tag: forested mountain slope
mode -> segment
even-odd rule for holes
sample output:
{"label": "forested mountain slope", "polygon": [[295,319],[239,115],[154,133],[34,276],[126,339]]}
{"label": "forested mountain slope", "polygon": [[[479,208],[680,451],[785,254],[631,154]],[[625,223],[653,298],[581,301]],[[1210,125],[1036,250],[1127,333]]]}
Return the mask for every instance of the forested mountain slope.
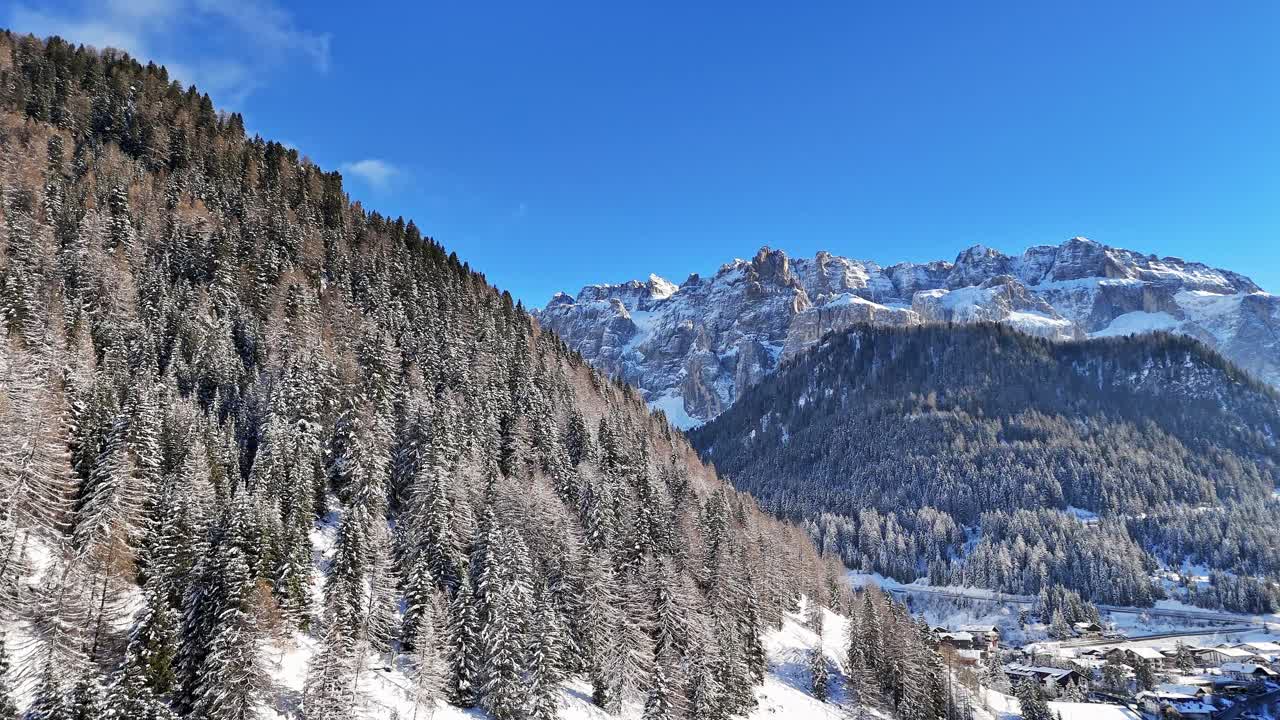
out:
{"label": "forested mountain slope", "polygon": [[[842,568],[820,557],[803,531],[760,512],[751,498],[726,487],[629,389],[599,375],[501,292],[409,222],[368,212],[345,195],[341,180],[277,143],[246,137],[240,116],[216,112],[209,98],[123,56],[3,33],[0,38],[0,576],[0,716],[148,718],[248,718],[267,705],[313,720],[354,717],[362,678],[384,662],[408,672],[420,700],[482,706],[494,718],[552,718],[563,678],[585,678],[598,705],[646,704],[654,717],[723,718],[746,711],[765,670],[760,636],[802,592],[823,596]],[[273,685],[272,665],[299,634],[315,642],[302,692],[294,696]],[[919,635],[904,645],[927,664]]]}
{"label": "forested mountain slope", "polygon": [[1148,581],[1157,558],[1176,566],[1185,559],[1234,574],[1193,600],[1253,611],[1276,607],[1280,574],[1280,505],[1275,496],[1280,465],[1280,405],[1276,394],[1194,340],[1166,334],[1060,343],[1020,333],[1000,324],[892,328],[866,326],[828,336],[818,347],[787,364],[771,381],[756,386],[716,420],[692,432],[692,441],[717,468],[782,516],[807,520],[816,539],[850,563],[904,580],[927,575],[935,582],[953,582],[1032,594],[1051,584],[1064,584],[1097,601],[1146,604],[1160,591]]}

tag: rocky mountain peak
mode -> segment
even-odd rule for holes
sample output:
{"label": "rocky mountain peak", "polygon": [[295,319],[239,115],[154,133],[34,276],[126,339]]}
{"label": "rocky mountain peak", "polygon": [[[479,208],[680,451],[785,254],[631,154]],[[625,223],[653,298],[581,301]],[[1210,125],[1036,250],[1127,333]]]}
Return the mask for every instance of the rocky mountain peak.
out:
{"label": "rocky mountain peak", "polygon": [[980,284],[985,279],[993,276],[1011,274],[1013,259],[1000,252],[982,245],[975,245],[959,253],[954,263],[947,281],[948,288],[958,288]]}
{"label": "rocky mountain peak", "polygon": [[637,386],[652,405],[663,408],[674,423],[686,428],[709,420],[733,403],[740,391],[768,377],[785,358],[807,350],[826,334],[860,324],[901,326],[932,323],[1000,322],[1027,333],[1056,340],[1160,331],[1189,335],[1203,341],[1266,382],[1280,386],[1280,298],[1264,293],[1247,277],[1198,263],[1113,248],[1081,236],[1059,244],[1034,246],[1015,257],[979,244],[958,253],[954,262],[900,263],[886,267],[821,250],[812,257],[791,258],[784,251],[764,246],[751,259],[728,262],[710,279],[693,274],[679,287],[659,277],[613,285],[589,285],[574,299],[558,293],[537,316],[596,366]]}
{"label": "rocky mountain peak", "polygon": [[666,299],[679,290],[679,286],[674,284],[655,274],[650,274],[648,278],[647,286],[650,292],[650,296],[656,300]]}
{"label": "rocky mountain peak", "polygon": [[785,252],[764,246],[757,253],[751,263],[751,270],[758,281],[764,283],[769,283],[779,286],[790,286],[793,280],[790,267],[790,260]]}

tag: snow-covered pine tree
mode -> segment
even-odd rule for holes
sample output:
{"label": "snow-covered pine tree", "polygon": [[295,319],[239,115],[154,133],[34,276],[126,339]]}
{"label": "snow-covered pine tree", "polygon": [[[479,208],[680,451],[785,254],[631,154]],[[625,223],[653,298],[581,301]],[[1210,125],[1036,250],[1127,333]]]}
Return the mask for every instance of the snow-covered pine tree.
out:
{"label": "snow-covered pine tree", "polygon": [[85,553],[102,553],[115,552],[136,538],[142,523],[146,497],[128,450],[129,419],[127,413],[117,416],[103,441],[101,450],[94,463],[87,483],[81,490],[81,498],[76,512],[75,543]]}
{"label": "snow-covered pine tree", "polygon": [[818,621],[815,627],[815,641],[813,646],[807,650],[807,668],[810,679],[810,689],[814,698],[825,703],[829,698],[829,669],[823,646],[823,639],[822,622]]}
{"label": "snow-covered pine tree", "polygon": [[5,635],[0,635],[0,718],[15,718],[18,714],[18,709],[15,703],[11,673],[11,664]]}
{"label": "snow-covered pine tree", "polygon": [[363,660],[356,655],[355,641],[339,623],[335,622],[330,610],[326,608],[326,615],[320,626],[322,635],[309,665],[303,693],[302,706],[306,720],[343,720],[352,716],[355,705],[358,688],[353,685],[354,665]]}
{"label": "snow-covered pine tree", "polygon": [[175,662],[177,651],[178,620],[176,611],[170,605],[159,582],[153,578],[144,589],[144,604],[138,615],[126,650],[125,659],[115,678],[108,694],[110,711],[120,718],[145,717],[158,711],[159,706],[167,708],[166,702],[176,688]]}
{"label": "snow-covered pine tree", "polygon": [[[438,589],[453,593],[457,586],[461,563],[457,556],[457,541],[451,501],[447,490],[448,454],[454,446],[449,426],[439,423],[433,433],[430,449],[410,487],[407,508],[402,520],[405,549],[402,553],[408,574],[404,581],[406,605],[404,637],[414,637],[422,604],[428,601]],[[447,417],[449,404],[443,400],[436,416]]]}
{"label": "snow-covered pine tree", "polygon": [[663,662],[660,656],[655,662],[643,711],[642,720],[673,720],[675,716],[675,709],[673,705],[673,692],[667,672],[663,667]]}
{"label": "snow-covered pine tree", "polygon": [[326,476],[329,487],[340,495],[345,497],[349,487],[361,473],[368,470],[363,464],[366,447],[362,446],[366,441],[362,411],[355,397],[348,393],[343,401],[343,409],[335,421],[326,449],[324,459]]}
{"label": "snow-covered pine tree", "polygon": [[1024,681],[1015,688],[1021,711],[1021,715],[1024,720],[1054,720],[1055,715],[1050,708],[1042,690],[1038,683],[1031,681]]}
{"label": "snow-covered pine tree", "polygon": [[1151,662],[1144,659],[1139,659],[1134,668],[1135,677],[1135,681],[1140,690],[1153,690],[1157,682],[1156,674]]}
{"label": "snow-covered pine tree", "polygon": [[665,558],[655,558],[647,561],[644,567],[648,595],[650,599],[653,622],[652,635],[656,657],[684,657],[688,651],[688,627],[690,610],[688,600],[682,593],[676,575]]}
{"label": "snow-covered pine tree", "polygon": [[[173,643],[172,635],[165,639],[161,623],[173,621],[163,619],[163,613],[173,613],[166,606],[161,612],[153,614],[146,610],[131,640],[124,664],[117,671],[108,688],[102,717],[108,720],[173,720],[177,717],[166,701],[167,693],[172,689],[174,677],[171,665],[174,648],[164,642]],[[156,686],[164,687],[165,691],[157,692]]]}
{"label": "snow-covered pine tree", "polygon": [[529,633],[529,645],[526,655],[529,668],[529,717],[533,720],[553,720],[557,717],[560,692],[560,684],[563,679],[562,668],[563,629],[549,588],[544,587],[537,593]]}
{"label": "snow-covered pine tree", "polygon": [[438,594],[422,605],[411,645],[410,659],[412,666],[410,673],[413,684],[414,713],[413,720],[417,720],[419,710],[425,707],[430,715],[438,701],[448,701],[446,690],[447,669],[442,644],[442,634],[439,627],[440,613],[440,600]]}
{"label": "snow-covered pine tree", "polygon": [[116,183],[111,189],[108,198],[108,207],[110,214],[109,231],[107,237],[107,249],[112,250],[124,249],[128,250],[132,244],[134,233],[130,217],[128,189],[123,183]]}
{"label": "snow-covered pine tree", "polygon": [[178,691],[176,702],[179,712],[217,720],[239,720],[250,716],[260,698],[267,675],[260,649],[263,632],[255,612],[256,586],[242,546],[250,536],[253,519],[253,505],[243,488],[226,512],[204,555],[199,561],[185,599],[178,657]]}
{"label": "snow-covered pine tree", "polygon": [[464,708],[474,706],[478,700],[480,676],[480,631],[475,600],[468,575],[464,574],[457,592],[449,604],[446,638],[448,645],[448,693],[452,702]]}
{"label": "snow-covered pine tree", "polygon": [[9,441],[0,445],[0,494],[7,499],[0,511],[0,523],[9,539],[0,549],[0,583],[13,572],[8,566],[21,543],[20,536],[30,531],[48,539],[59,538],[66,526],[72,493],[64,414],[54,390],[57,384],[57,372],[50,364],[58,359],[51,348],[35,352],[10,347],[0,351],[0,385],[4,396],[0,406],[0,425],[11,433]]}
{"label": "snow-covered pine tree", "polygon": [[721,690],[721,703],[730,715],[744,715],[750,712],[756,705],[751,676],[738,635],[731,628],[733,623],[731,618],[721,615],[717,621],[715,630],[720,647],[717,669],[717,677]]}
{"label": "snow-covered pine tree", "polygon": [[718,649],[713,646],[696,643],[690,656],[691,662],[687,672],[685,690],[689,717],[710,720],[725,720],[732,715],[725,701],[717,677],[716,666],[719,662]]}
{"label": "snow-covered pine tree", "polygon": [[861,602],[855,602],[851,609],[849,657],[853,673],[852,682],[858,693],[858,701],[865,705],[878,706],[884,698],[881,677],[881,668],[885,661],[878,605],[873,599],[877,590],[864,588],[861,592]]}
{"label": "snow-covered pine tree", "polygon": [[33,696],[29,705],[22,716],[23,720],[59,720],[65,717],[66,711],[64,706],[65,694],[62,680],[56,667],[52,662],[45,660],[42,664],[39,676],[33,689]]}
{"label": "snow-covered pine tree", "polygon": [[739,634],[744,644],[744,654],[748,668],[755,683],[763,683],[768,662],[761,636],[762,626],[759,597],[756,584],[749,572],[744,579],[742,588],[741,609],[739,616]]}
{"label": "snow-covered pine tree", "polygon": [[365,601],[362,641],[365,646],[379,652],[389,652],[392,648],[392,642],[399,634],[402,624],[398,611],[399,598],[397,590],[397,581],[392,553],[392,542],[391,533],[384,520],[380,518],[371,528],[368,589]]}
{"label": "snow-covered pine tree", "polygon": [[592,700],[598,707],[607,708],[619,700],[618,679],[609,673],[616,651],[616,619],[615,608],[620,602],[616,582],[610,567],[595,553],[588,553],[584,559],[583,584],[583,603],[580,627],[585,673],[592,686]]}
{"label": "snow-covered pine tree", "polygon": [[170,477],[156,497],[143,541],[142,572],[144,583],[163,593],[169,604],[175,607],[180,606],[187,582],[197,559],[204,549],[203,540],[207,533],[206,509],[200,505],[201,494],[208,494],[209,470],[203,447],[198,445],[191,448],[182,464]]}
{"label": "snow-covered pine tree", "polygon": [[528,664],[525,656],[532,609],[527,577],[528,556],[523,543],[515,529],[497,527],[486,546],[490,557],[476,586],[484,589],[484,608],[481,613],[480,630],[482,686],[480,696],[481,704],[498,720],[510,720],[521,717],[528,703],[528,690],[523,680],[523,673]]}

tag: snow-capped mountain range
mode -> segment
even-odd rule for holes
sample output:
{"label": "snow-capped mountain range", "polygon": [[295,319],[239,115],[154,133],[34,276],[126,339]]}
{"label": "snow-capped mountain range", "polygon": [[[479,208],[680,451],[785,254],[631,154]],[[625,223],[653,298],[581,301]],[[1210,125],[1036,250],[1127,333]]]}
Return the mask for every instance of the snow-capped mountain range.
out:
{"label": "snow-capped mountain range", "polygon": [[889,266],[819,252],[814,258],[791,258],[781,250],[761,248],[754,258],[727,263],[710,279],[693,274],[679,286],[652,274],[647,281],[585,286],[575,297],[560,292],[536,316],[603,372],[621,377],[640,389],[652,407],[663,409],[673,423],[686,429],[711,419],[733,403],[740,392],[773,372],[788,356],[808,348],[828,332],[860,323],[886,324],[1001,322],[1025,332],[1054,339],[1118,336],[1160,330],[1194,336],[1267,383],[1280,386],[1280,296],[1268,294],[1244,275],[1170,257],[1160,258],[1075,237],[1058,246],[1036,246],[1015,257],[979,245],[966,249],[953,262],[901,263]]}

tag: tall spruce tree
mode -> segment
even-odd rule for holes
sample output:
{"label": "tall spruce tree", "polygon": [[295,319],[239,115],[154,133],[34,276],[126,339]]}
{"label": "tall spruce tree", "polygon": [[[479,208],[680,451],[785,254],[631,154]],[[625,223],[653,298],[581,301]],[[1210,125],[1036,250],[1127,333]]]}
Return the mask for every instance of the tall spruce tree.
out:
{"label": "tall spruce tree", "polygon": [[5,636],[0,636],[0,717],[7,718],[13,718],[17,716],[18,712],[14,697],[12,679],[10,674],[11,665]]}

